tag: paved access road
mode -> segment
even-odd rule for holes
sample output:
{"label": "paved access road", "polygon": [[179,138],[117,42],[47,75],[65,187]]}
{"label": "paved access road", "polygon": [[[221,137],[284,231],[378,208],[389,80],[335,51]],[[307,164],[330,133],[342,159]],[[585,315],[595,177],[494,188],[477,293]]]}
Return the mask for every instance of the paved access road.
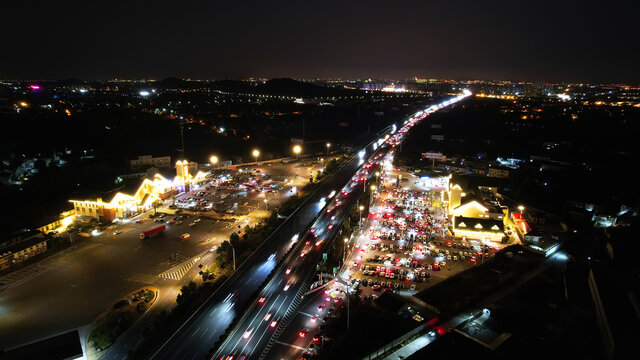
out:
{"label": "paved access road", "polygon": [[[176,291],[178,287],[178,278],[164,278],[158,275],[186,263],[207,251],[229,233],[227,222],[204,219],[194,226],[167,224],[167,230],[148,239],[140,239],[139,234],[142,230],[159,224],[146,219],[141,224],[131,221],[80,242],[70,248],[44,259],[38,263],[12,273],[2,279],[4,284],[0,291],[0,348],[8,348],[90,324],[97,316],[115,303],[121,297],[139,288],[152,284],[159,286],[161,298]],[[188,231],[192,236],[188,241],[180,242],[178,237]],[[112,235],[116,229],[122,232],[118,235]],[[77,240],[79,235],[73,235]],[[148,216],[144,213],[141,218]]]}

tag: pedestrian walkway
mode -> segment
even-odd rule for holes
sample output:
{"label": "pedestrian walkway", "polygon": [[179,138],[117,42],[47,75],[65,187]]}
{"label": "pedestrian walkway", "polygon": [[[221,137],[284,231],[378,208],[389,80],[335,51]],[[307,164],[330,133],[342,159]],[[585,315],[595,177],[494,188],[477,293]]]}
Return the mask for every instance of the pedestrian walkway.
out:
{"label": "pedestrian walkway", "polygon": [[173,280],[180,280],[189,270],[202,256],[197,256],[184,263],[180,264],[173,268],[165,272],[158,275],[161,279],[162,278]]}
{"label": "pedestrian walkway", "polygon": [[21,285],[40,275],[45,273],[51,269],[51,267],[42,266],[39,264],[31,264],[19,270],[14,271],[4,276],[0,276],[0,292],[9,288]]}
{"label": "pedestrian walkway", "polygon": [[148,284],[155,284],[158,279],[158,275],[148,274],[138,273],[134,273],[129,276],[125,279],[134,282],[136,282]]}

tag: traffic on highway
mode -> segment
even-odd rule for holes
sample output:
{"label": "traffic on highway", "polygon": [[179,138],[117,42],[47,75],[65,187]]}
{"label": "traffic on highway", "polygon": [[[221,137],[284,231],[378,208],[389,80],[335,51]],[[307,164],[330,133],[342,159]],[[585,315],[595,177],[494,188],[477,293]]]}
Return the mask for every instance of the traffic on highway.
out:
{"label": "traffic on highway", "polygon": [[[214,359],[268,358],[271,347],[296,313],[303,300],[301,296],[309,289],[317,271],[317,266],[323,256],[323,251],[335,237],[344,218],[355,203],[358,194],[363,191],[367,183],[376,172],[384,156],[401,143],[409,129],[432,112],[462,99],[465,95],[446,101],[442,104],[433,106],[412,116],[397,132],[394,124],[388,133],[370,144],[358,153],[358,169],[344,187],[337,191],[332,191],[320,198],[317,204],[319,215],[313,222],[310,229],[297,238],[297,244],[293,245],[293,250],[275,271],[274,275],[261,290],[257,298],[244,312],[215,352]],[[309,328],[298,329],[299,341],[306,346],[298,346],[304,349],[308,347],[309,342],[317,341],[311,336]],[[345,291],[349,291],[348,284]]]}

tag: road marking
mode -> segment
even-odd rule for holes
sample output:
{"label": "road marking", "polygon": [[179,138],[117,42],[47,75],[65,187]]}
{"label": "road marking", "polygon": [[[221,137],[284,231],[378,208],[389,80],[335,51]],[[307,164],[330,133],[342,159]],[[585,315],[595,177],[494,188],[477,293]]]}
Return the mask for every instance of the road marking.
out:
{"label": "road marking", "polygon": [[301,314],[305,315],[309,317],[313,317],[316,315],[311,315],[311,314],[300,311],[299,310],[299,314]]}
{"label": "road marking", "polygon": [[286,346],[300,350],[304,351],[306,348],[291,344],[286,343],[279,341],[276,340],[275,343]]}
{"label": "road marking", "polygon": [[206,328],[203,333],[202,333],[200,337],[204,336],[208,331],[210,329]]}
{"label": "road marking", "polygon": [[193,335],[195,336],[200,329],[200,327],[199,327],[194,331]]}

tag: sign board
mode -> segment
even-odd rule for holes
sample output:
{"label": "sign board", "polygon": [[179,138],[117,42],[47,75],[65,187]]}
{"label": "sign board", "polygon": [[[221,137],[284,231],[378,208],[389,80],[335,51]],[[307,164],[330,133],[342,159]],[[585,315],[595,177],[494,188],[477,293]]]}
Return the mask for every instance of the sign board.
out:
{"label": "sign board", "polygon": [[323,257],[322,255],[323,261],[324,261],[326,262],[328,258],[327,255],[327,253],[323,253]]}
{"label": "sign board", "polygon": [[438,152],[424,152],[426,153],[422,153],[422,155],[424,158],[431,159],[442,159],[443,155],[442,153]]}
{"label": "sign board", "polygon": [[333,274],[336,275],[337,273],[337,267],[333,267]]}

